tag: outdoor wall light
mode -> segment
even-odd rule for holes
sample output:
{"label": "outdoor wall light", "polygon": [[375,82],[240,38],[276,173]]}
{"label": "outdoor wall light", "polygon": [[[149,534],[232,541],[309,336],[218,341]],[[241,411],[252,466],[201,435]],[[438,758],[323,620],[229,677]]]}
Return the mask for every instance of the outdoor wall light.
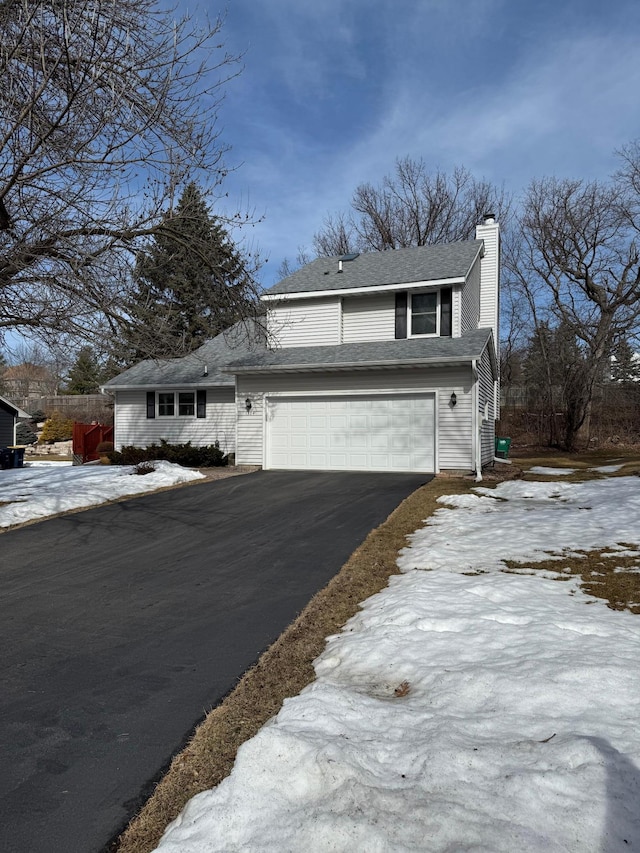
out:
{"label": "outdoor wall light", "polygon": [[252,403],[251,399],[247,397],[245,401],[245,406],[247,413],[250,413],[252,409]]}
{"label": "outdoor wall light", "polygon": [[450,403],[452,407],[455,407],[457,403],[457,397],[455,393],[456,392],[452,392],[450,399]]}

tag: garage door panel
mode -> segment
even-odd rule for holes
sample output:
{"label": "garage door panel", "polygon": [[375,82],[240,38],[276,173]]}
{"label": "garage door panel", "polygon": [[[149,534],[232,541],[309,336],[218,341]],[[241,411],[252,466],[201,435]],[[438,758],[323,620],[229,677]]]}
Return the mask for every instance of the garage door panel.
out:
{"label": "garage door panel", "polygon": [[300,397],[292,398],[267,398],[266,467],[331,470],[434,471],[434,394],[413,393],[393,395]]}

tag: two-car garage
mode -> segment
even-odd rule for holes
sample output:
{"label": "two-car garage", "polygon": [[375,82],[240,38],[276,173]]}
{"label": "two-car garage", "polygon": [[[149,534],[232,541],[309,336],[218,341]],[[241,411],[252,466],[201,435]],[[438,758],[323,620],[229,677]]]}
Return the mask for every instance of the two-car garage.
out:
{"label": "two-car garage", "polygon": [[266,443],[265,463],[267,468],[322,470],[413,472],[433,472],[435,468],[435,394],[414,392],[409,393],[352,394],[312,396],[276,395],[265,397]]}

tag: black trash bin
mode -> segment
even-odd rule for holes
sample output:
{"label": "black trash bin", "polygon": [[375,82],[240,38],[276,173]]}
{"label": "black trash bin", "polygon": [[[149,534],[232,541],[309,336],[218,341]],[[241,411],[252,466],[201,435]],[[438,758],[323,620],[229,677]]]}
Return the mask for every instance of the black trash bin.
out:
{"label": "black trash bin", "polygon": [[25,446],[12,446],[7,449],[12,452],[12,464],[8,467],[16,468],[20,468],[24,467],[24,460]]}
{"label": "black trash bin", "polygon": [[0,470],[6,470],[13,467],[13,459],[11,450],[8,448],[0,449]]}

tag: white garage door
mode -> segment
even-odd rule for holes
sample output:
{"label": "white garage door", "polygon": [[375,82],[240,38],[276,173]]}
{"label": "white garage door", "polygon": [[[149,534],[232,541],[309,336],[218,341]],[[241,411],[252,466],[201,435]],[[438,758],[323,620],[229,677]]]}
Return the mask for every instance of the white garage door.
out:
{"label": "white garage door", "polygon": [[410,471],[433,472],[435,456],[434,427],[434,394],[417,394],[397,395],[298,397],[274,397],[266,399],[266,464],[268,468],[371,471]]}

